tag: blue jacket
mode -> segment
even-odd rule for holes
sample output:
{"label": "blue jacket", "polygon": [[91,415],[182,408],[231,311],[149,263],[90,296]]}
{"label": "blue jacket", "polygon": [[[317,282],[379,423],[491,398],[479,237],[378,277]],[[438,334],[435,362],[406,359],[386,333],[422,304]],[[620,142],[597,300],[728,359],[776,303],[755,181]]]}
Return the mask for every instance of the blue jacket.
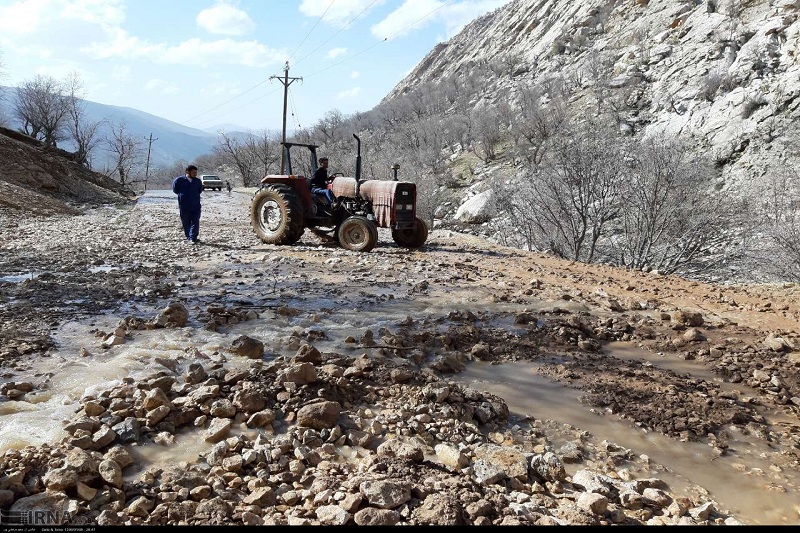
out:
{"label": "blue jacket", "polygon": [[200,210],[200,196],[203,190],[203,186],[200,178],[195,178],[191,179],[184,175],[174,178],[172,185],[173,192],[178,195],[178,204],[181,209]]}

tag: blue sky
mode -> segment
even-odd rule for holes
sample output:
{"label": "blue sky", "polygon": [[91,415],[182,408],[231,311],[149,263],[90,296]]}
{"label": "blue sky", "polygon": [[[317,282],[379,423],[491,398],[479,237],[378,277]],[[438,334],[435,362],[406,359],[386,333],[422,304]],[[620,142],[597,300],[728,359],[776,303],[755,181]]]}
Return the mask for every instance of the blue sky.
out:
{"label": "blue sky", "polygon": [[311,126],[334,108],[346,115],[371,109],[439,43],[451,38],[470,21],[509,2],[503,0],[0,0],[0,85],[16,86],[40,73],[63,81],[75,71],[83,81],[85,98],[100,103],[134,108],[192,127],[204,129],[237,125],[249,130],[282,129],[283,84],[270,76],[283,78],[285,63],[289,61],[289,76],[303,79],[290,83],[287,130]]}

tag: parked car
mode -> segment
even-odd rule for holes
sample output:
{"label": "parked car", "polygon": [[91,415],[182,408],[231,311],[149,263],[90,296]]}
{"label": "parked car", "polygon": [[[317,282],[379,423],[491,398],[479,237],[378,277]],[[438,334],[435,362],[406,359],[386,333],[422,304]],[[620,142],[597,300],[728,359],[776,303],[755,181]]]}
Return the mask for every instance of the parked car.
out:
{"label": "parked car", "polygon": [[221,179],[218,175],[201,175],[200,177],[202,185],[204,190],[209,189],[221,191],[224,185],[223,181]]}

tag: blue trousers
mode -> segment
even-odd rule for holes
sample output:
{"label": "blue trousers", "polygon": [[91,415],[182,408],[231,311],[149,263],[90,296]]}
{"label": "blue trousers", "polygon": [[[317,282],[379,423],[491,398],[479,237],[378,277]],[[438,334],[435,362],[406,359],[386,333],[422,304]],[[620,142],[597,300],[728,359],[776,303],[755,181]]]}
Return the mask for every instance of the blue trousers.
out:
{"label": "blue trousers", "polygon": [[189,240],[194,241],[198,239],[199,235],[199,225],[201,212],[201,208],[191,209],[184,207],[180,207],[180,216],[185,236]]}
{"label": "blue trousers", "polygon": [[311,190],[312,195],[322,194],[326,197],[327,201],[327,206],[334,202],[334,196],[332,191],[328,188],[324,188],[312,187]]}

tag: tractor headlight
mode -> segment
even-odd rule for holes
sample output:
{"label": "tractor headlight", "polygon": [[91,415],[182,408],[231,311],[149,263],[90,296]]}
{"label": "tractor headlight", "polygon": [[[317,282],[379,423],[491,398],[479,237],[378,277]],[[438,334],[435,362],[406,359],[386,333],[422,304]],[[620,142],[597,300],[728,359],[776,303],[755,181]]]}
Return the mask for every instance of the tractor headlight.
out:
{"label": "tractor headlight", "polygon": [[413,210],[413,204],[407,204],[406,207],[407,210]]}

